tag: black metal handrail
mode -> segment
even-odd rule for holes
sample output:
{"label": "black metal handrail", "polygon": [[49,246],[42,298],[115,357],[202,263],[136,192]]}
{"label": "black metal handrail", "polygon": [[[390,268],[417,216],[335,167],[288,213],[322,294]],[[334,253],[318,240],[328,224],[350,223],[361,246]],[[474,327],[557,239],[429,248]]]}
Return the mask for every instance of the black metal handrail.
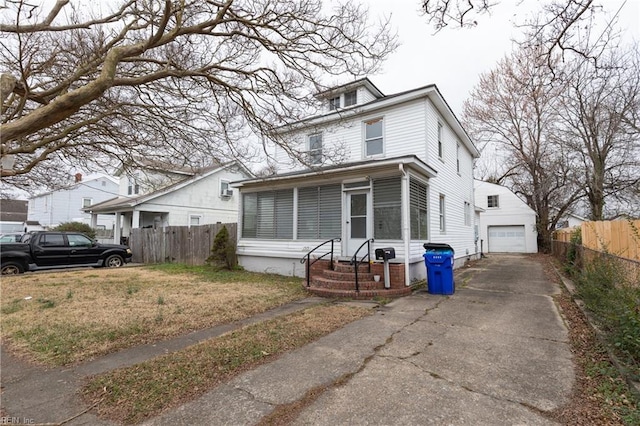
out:
{"label": "black metal handrail", "polygon": [[[364,259],[367,258],[368,270],[369,274],[371,271],[371,258],[370,254],[371,252],[370,248],[370,244],[374,242],[374,238],[372,238],[365,241],[356,251],[352,258],[350,264],[354,265],[355,271],[355,280],[356,292],[359,292],[359,285],[358,274],[359,264],[363,263]],[[366,245],[367,247],[367,252],[359,261],[357,257],[359,251]]]}
{"label": "black metal handrail", "polygon": [[[334,270],[333,260],[334,242],[340,242],[342,238],[333,238],[322,243],[317,246],[311,250],[304,256],[300,259],[300,263],[305,264],[306,262],[306,273],[307,287],[311,286],[310,285],[310,268],[314,263],[328,255],[330,255],[330,269]],[[310,257],[313,252],[323,246],[330,242],[331,244],[331,250],[321,256],[316,258],[312,262]]]}

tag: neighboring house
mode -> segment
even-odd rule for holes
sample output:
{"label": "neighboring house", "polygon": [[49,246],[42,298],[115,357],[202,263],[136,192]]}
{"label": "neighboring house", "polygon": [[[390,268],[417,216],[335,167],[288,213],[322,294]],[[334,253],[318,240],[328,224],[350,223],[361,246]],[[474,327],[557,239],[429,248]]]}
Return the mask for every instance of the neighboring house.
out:
{"label": "neighboring house", "polygon": [[556,223],[556,229],[569,228],[579,227],[582,223],[588,221],[588,219],[572,213],[568,213],[563,215],[561,219]]}
{"label": "neighboring house", "polygon": [[505,253],[536,253],[538,249],[537,244],[536,213],[521,199],[509,189],[501,185],[475,180],[475,203],[477,207],[481,208],[479,232],[483,253],[501,252]]}
{"label": "neighboring house", "polygon": [[[305,276],[305,267],[299,261],[308,251],[327,240],[337,237],[335,253],[340,259],[350,258],[367,240],[373,239],[372,254],[376,248],[394,247],[396,256],[391,262],[401,265],[401,278],[405,286],[426,277],[423,244],[427,242],[448,243],[455,249],[456,267],[476,255],[474,236],[473,160],[480,154],[434,84],[390,96],[384,95],[366,78],[330,90],[319,95],[326,105],[325,113],[282,128],[282,135],[294,144],[293,149],[306,154],[306,164],[291,159],[282,148],[277,148],[273,154],[280,172],[272,176],[235,182],[242,196],[239,223],[240,235],[237,252],[240,264],[248,270],[273,272],[288,275]],[[334,151],[340,152],[339,158],[331,155]]]}
{"label": "neighboring house", "polygon": [[116,223],[114,237],[114,241],[118,242],[129,237],[131,228],[160,228],[170,226],[194,226],[207,224],[236,222],[238,213],[238,196],[229,185],[231,181],[248,178],[252,175],[236,162],[220,164],[195,172],[169,170],[163,171],[159,168],[139,170],[129,173],[120,173],[120,196],[85,208],[94,217],[105,214],[111,215]]}
{"label": "neighboring house", "polygon": [[28,201],[22,200],[2,199],[0,202],[0,233],[19,232],[25,232],[24,225],[27,219],[28,209]]}
{"label": "neighboring house", "polygon": [[[45,228],[52,228],[62,223],[73,222],[91,223],[91,214],[85,213],[84,208],[114,197],[118,192],[118,184],[115,178],[101,174],[93,175],[84,179],[79,172],[75,177],[75,182],[69,186],[53,191],[43,193],[29,199],[28,218],[29,223],[33,225],[38,224]],[[111,230],[113,226],[113,218],[108,216],[99,216],[92,226]]]}

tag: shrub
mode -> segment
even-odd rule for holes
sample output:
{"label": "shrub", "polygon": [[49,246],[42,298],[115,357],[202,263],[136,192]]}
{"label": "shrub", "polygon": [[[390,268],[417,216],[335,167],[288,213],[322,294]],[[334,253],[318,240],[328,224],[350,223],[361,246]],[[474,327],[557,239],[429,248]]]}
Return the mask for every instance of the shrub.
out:
{"label": "shrub", "polygon": [[96,231],[88,225],[80,222],[67,222],[61,224],[51,230],[58,231],[64,231],[79,232],[83,233],[92,239],[95,239]]}
{"label": "shrub", "polygon": [[225,226],[216,234],[210,256],[206,259],[206,263],[211,265],[219,269],[233,269],[237,266],[236,249],[235,243],[230,239],[228,230]]}

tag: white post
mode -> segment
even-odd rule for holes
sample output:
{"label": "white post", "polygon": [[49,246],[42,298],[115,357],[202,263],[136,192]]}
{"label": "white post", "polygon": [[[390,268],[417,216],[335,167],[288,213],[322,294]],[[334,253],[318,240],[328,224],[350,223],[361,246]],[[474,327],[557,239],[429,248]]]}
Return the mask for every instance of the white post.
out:
{"label": "white post", "polygon": [[115,220],[114,239],[114,243],[119,245],[121,237],[122,234],[121,229],[122,215],[120,212],[116,212],[115,215]]}

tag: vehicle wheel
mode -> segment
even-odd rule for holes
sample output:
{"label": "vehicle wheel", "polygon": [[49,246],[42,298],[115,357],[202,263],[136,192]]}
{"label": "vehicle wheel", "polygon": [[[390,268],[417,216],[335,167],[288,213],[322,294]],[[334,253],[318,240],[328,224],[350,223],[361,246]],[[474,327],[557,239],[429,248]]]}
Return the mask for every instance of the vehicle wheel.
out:
{"label": "vehicle wheel", "polygon": [[122,257],[118,255],[110,255],[110,256],[106,258],[104,266],[111,268],[118,268],[124,265],[124,261]]}
{"label": "vehicle wheel", "polygon": [[1,269],[1,275],[12,275],[24,273],[24,268],[20,263],[16,262],[6,262],[2,264]]}

